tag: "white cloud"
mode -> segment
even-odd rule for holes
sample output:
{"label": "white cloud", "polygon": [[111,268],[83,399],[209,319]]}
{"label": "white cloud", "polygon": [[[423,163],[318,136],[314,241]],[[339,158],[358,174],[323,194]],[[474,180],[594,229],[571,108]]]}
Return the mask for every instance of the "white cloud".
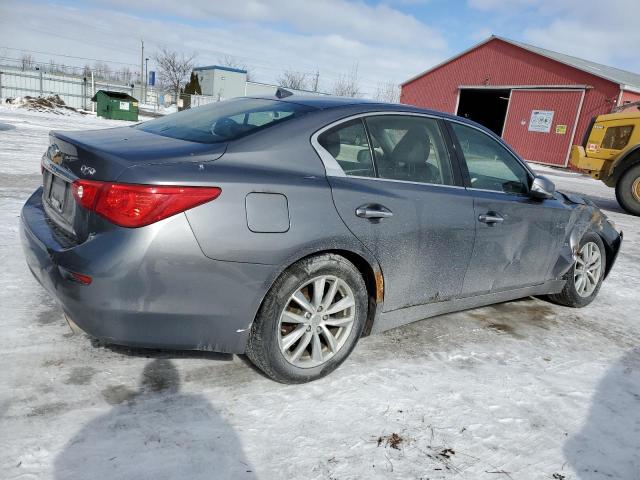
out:
{"label": "white cloud", "polygon": [[[312,1],[290,0],[193,0],[189,2],[167,2],[163,7],[163,12],[177,17],[197,20],[224,19],[233,21],[278,24],[287,24],[299,32],[317,34],[336,34],[355,39],[377,43],[388,43],[394,45],[410,45],[418,38],[431,38],[441,48],[445,47],[445,41],[438,31],[429,27],[411,16],[384,4],[370,5],[360,1],[332,0]],[[131,2],[127,0],[96,0],[103,5],[129,9]],[[138,0],[135,2],[137,10],[157,9],[157,0]]]}
{"label": "white cloud", "polygon": [[537,0],[469,0],[468,3],[470,7],[482,10],[491,10],[517,7],[518,8],[530,6],[540,2]]}
{"label": "white cloud", "polygon": [[640,72],[640,58],[637,53],[640,42],[640,29],[637,22],[640,17],[640,2],[636,0],[609,0],[604,3],[598,0],[468,0],[469,6],[485,12],[490,12],[501,19],[510,18],[515,23],[523,27],[518,39],[541,47],[629,70]]}
{"label": "white cloud", "polygon": [[[329,0],[325,2],[284,2],[266,7],[263,1],[237,0],[233,2],[210,1],[180,2],[163,10],[163,20],[149,20],[137,12],[145,11],[145,2],[156,4],[148,0],[136,1],[136,12],[123,13],[105,7],[124,0],[103,0],[101,6],[86,8],[72,8],[46,4],[35,4],[23,1],[5,5],[0,21],[0,45],[25,49],[131,63],[133,71],[140,62],[140,38],[144,38],[148,57],[160,46],[197,53],[198,64],[214,64],[227,54],[237,57],[251,68],[259,81],[271,82],[285,69],[312,72],[319,68],[321,87],[328,89],[339,76],[358,64],[362,87],[365,92],[372,92],[380,82],[392,81],[398,83],[447,57],[446,43],[440,33],[410,16],[384,5],[370,6],[360,2],[348,3],[342,0]],[[50,56],[37,54],[37,61],[48,61]],[[207,19],[213,26],[203,26],[199,19]],[[174,8],[180,10],[181,19],[176,19]]]}

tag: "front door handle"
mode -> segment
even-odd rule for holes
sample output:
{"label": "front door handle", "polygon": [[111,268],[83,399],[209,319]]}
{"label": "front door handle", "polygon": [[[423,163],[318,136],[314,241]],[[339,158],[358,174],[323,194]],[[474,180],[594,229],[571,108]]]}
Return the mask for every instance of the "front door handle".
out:
{"label": "front door handle", "polygon": [[392,211],[382,205],[376,204],[369,204],[361,206],[356,209],[356,216],[361,218],[374,219],[379,219],[392,217],[393,215]]}
{"label": "front door handle", "polygon": [[496,213],[492,212],[489,212],[485,214],[480,214],[478,217],[478,221],[491,225],[502,223],[505,219],[500,215]]}

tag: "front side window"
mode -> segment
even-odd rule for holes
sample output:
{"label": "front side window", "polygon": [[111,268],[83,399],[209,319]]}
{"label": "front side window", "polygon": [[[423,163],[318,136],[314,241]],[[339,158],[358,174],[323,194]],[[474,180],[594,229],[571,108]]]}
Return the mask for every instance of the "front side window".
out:
{"label": "front side window", "polygon": [[303,115],[316,109],[305,105],[274,100],[262,99],[240,98],[210,104],[180,112],[139,124],[133,127],[147,132],[178,139],[202,143],[216,143],[230,141]]}
{"label": "front side window", "polygon": [[495,139],[477,129],[457,123],[452,122],[451,124],[461,147],[469,174],[472,188],[502,192],[513,194],[526,194],[529,189],[529,175],[527,171],[513,155]]}
{"label": "front side window", "polygon": [[367,136],[362,119],[356,119],[341,124],[323,133],[318,137],[318,141],[322,147],[334,157],[347,176],[355,176],[374,177],[375,175],[370,149],[367,140]]}
{"label": "front side window", "polygon": [[417,116],[389,115],[369,116],[365,119],[371,138],[377,170],[380,178],[435,184],[452,185],[454,184],[449,154],[436,119]]}
{"label": "front side window", "polygon": [[621,150],[626,147],[633,131],[633,125],[629,125],[625,126],[608,127],[603,139],[601,147],[607,149]]}

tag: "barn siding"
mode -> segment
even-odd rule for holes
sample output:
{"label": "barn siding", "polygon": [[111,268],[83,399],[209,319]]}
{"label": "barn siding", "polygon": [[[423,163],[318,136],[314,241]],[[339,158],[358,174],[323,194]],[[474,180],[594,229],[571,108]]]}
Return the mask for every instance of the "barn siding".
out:
{"label": "barn siding", "polygon": [[594,88],[587,89],[576,131],[575,139],[582,138],[591,118],[596,115],[610,112],[617,102],[620,91],[618,84],[587,73],[508,43],[496,38],[424,75],[404,84],[401,91],[401,103],[409,104],[455,114],[459,85],[489,86],[548,85],[588,85]]}
{"label": "barn siding", "polygon": [[620,105],[624,105],[626,103],[624,102],[630,103],[639,102],[640,100],[640,93],[631,92],[627,90],[623,91],[620,99]]}
{"label": "barn siding", "polygon": [[[584,90],[555,90],[551,91],[537,90],[517,90],[512,92],[509,111],[503,134],[503,138],[525,159],[551,165],[566,166],[570,146],[573,140],[572,132]],[[541,109],[554,111],[554,115],[549,132],[532,132],[528,130],[531,111]],[[557,133],[555,128],[559,125],[564,125],[568,127],[564,133]]]}

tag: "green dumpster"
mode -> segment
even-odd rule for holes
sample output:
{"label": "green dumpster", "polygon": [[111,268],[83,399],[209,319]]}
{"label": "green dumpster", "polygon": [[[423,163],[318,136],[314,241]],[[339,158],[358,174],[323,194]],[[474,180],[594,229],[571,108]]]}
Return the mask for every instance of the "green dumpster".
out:
{"label": "green dumpster", "polygon": [[92,101],[97,103],[97,115],[104,118],[120,120],[138,121],[138,100],[126,93],[102,90],[100,90],[92,97]]}

